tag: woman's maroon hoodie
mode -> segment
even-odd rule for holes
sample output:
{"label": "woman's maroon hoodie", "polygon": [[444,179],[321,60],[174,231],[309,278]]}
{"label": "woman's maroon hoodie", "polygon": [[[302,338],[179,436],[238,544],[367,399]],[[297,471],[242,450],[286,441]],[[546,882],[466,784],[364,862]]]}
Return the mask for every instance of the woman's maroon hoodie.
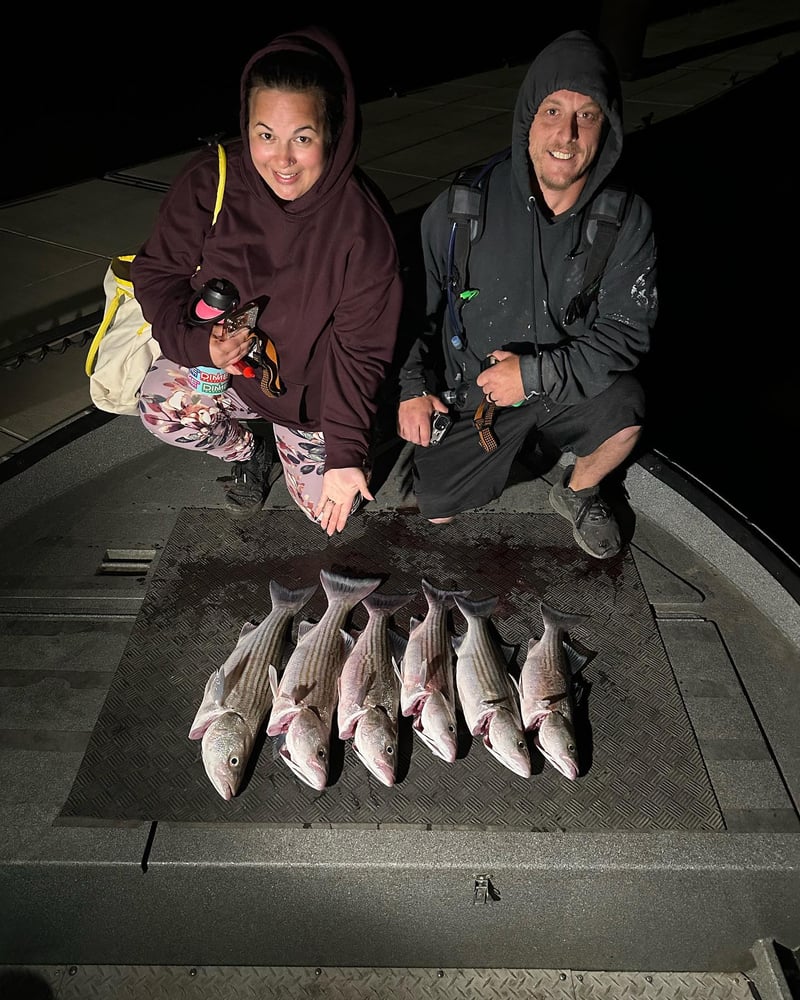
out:
{"label": "woman's maroon hoodie", "polygon": [[[219,174],[217,152],[210,147],[197,154],[178,175],[161,204],[154,230],[134,260],[132,274],[135,291],[164,356],[182,366],[210,365],[208,327],[192,327],[187,321],[187,306],[195,290],[212,278],[226,278],[238,288],[242,303],[254,298],[266,303],[257,322],[277,348],[284,395],[271,399],[261,391],[259,378],[233,377],[232,385],[246,403],[267,420],[284,426],[324,432],[328,468],[362,467],[368,453],[371,424],[377,408],[377,394],[394,356],[403,291],[395,242],[386,216],[356,165],[361,123],[350,70],[337,41],[323,28],[313,27],[279,36],[253,55],[243,71],[241,87],[241,139],[227,144],[227,176],[221,212],[213,229],[211,224]],[[251,65],[268,52],[286,49],[317,52],[321,46],[336,63],[345,79],[344,121],[340,137],[330,151],[321,177],[309,191],[294,201],[279,202],[259,175],[249,155],[245,82]]]}

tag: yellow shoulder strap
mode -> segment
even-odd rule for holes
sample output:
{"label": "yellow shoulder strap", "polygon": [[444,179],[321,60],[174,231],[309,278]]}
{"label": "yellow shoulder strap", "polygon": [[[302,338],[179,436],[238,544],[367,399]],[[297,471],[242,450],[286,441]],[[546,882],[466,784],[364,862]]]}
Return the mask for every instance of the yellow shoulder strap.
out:
{"label": "yellow shoulder strap", "polygon": [[226,179],[226,154],[222,144],[218,142],[217,146],[219,163],[219,177],[217,195],[212,221],[212,225],[215,224],[222,205]]}

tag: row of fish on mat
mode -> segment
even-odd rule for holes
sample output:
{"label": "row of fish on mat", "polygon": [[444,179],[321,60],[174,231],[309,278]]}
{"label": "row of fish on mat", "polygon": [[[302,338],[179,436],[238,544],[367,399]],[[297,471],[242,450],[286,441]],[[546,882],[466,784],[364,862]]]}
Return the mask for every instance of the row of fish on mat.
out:
{"label": "row of fish on mat", "polygon": [[[384,785],[394,786],[397,766],[398,711],[412,719],[412,729],[437,757],[452,763],[457,757],[457,704],[469,730],[495,758],[517,775],[528,778],[532,772],[526,733],[530,731],[544,758],[571,780],[579,775],[579,761],[573,724],[573,676],[588,660],[565,640],[569,628],[585,622],[587,615],[566,613],[542,603],[543,636],[530,639],[518,681],[508,670],[514,650],[497,641],[489,624],[499,598],[471,600],[468,591],[438,589],[425,579],[420,582],[429,609],[421,620],[411,617],[407,639],[391,626],[392,616],[417,595],[378,593],[383,578],[354,576],[323,569],[319,576],[328,604],[318,623],[299,622],[296,642],[279,676],[293,620],[309,602],[319,586],[292,590],[270,581],[271,611],[260,624],[246,622],[231,654],[210,676],[188,738],[201,741],[202,763],[215,789],[228,801],[239,791],[252,751],[265,720],[267,736],[279,738],[279,756],[298,778],[314,789],[324,789],[329,779],[330,743],[336,715],[339,739],[350,740],[358,760]],[[369,615],[364,630],[353,635],[344,627],[360,601]],[[448,614],[455,606],[467,621],[466,632],[457,636],[450,631]]]}

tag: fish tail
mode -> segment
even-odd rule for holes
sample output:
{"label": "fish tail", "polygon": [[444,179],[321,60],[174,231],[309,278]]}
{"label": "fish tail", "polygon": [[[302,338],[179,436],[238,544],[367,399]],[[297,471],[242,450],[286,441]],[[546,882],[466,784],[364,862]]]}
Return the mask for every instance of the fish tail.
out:
{"label": "fish tail", "polygon": [[364,606],[369,613],[383,614],[387,616],[395,612],[407,604],[415,595],[411,593],[399,594],[389,594],[373,592],[363,599]]}
{"label": "fish tail", "polygon": [[271,579],[270,584],[270,596],[272,607],[283,607],[296,614],[306,605],[318,588],[318,584],[296,590],[292,590]]}
{"label": "fish tail", "polygon": [[449,590],[437,588],[427,579],[423,578],[421,582],[423,592],[429,605],[440,604],[444,604],[448,609],[453,607],[456,598],[465,598],[472,592],[469,590]]}
{"label": "fish tail", "polygon": [[567,612],[543,601],[539,604],[544,625],[548,625],[565,630],[572,626],[579,625],[589,620],[589,614]]}
{"label": "fish tail", "polygon": [[346,597],[349,604],[354,607],[377,588],[384,580],[380,577],[353,577],[331,570],[322,569],[320,573],[320,579],[329,603],[337,597]]}
{"label": "fish tail", "polygon": [[465,618],[483,618],[488,619],[496,608],[498,601],[498,596],[492,596],[483,600],[472,601],[460,596],[456,596],[455,601],[456,605]]}

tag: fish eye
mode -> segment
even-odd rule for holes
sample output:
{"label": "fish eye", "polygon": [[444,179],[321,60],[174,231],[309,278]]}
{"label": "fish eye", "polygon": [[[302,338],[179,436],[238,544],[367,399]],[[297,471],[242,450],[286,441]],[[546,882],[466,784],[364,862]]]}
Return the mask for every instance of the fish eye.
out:
{"label": "fish eye", "polygon": [[385,753],[390,756],[394,754],[394,746],[390,744],[385,746]]}
{"label": "fish eye", "polygon": [[239,760],[238,756],[234,755],[229,758],[229,762],[230,766],[235,768],[239,766]]}
{"label": "fish eye", "polygon": [[526,747],[526,744],[524,740],[518,740],[517,745],[517,749],[521,750]]}
{"label": "fish eye", "polygon": [[317,755],[320,760],[325,761],[327,758],[327,750],[323,747],[319,747],[317,751]]}
{"label": "fish eye", "polygon": [[576,748],[574,743],[567,743],[567,748],[570,753],[574,752]]}
{"label": "fish eye", "polygon": [[453,733],[455,732],[455,728],[452,724],[448,724],[448,732]]}

